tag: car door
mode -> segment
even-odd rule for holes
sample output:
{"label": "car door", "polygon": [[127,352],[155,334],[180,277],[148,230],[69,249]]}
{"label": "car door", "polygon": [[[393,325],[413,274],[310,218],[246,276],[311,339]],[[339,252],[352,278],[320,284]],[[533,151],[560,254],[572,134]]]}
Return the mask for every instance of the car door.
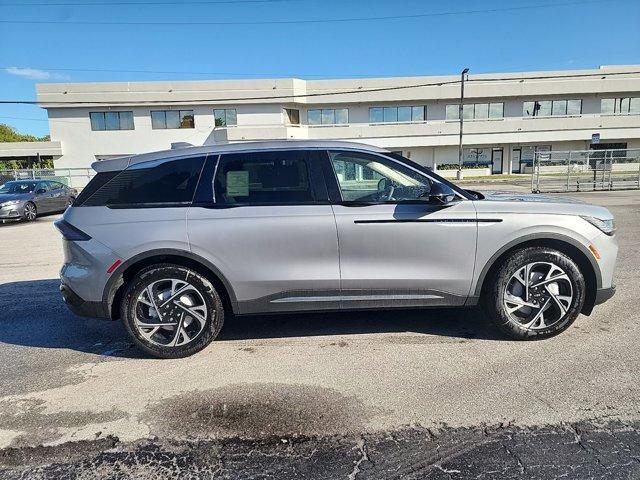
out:
{"label": "car door", "polygon": [[208,260],[221,274],[232,288],[237,313],[329,309],[338,307],[340,283],[336,226],[319,162],[322,151],[295,150],[267,151],[225,154],[218,158],[210,156],[199,185],[195,200],[188,212],[188,232],[192,252]]}
{"label": "car door", "polygon": [[49,185],[49,182],[45,181],[39,181],[36,187],[34,201],[37,207],[38,213],[47,213],[55,210],[55,202],[52,196],[52,192]]}
{"label": "car door", "polygon": [[52,207],[55,211],[61,211],[65,209],[67,205],[67,195],[65,186],[58,182],[50,181],[46,183],[48,183],[51,189]]}
{"label": "car door", "polygon": [[337,224],[339,244],[342,307],[370,307],[452,305],[463,305],[469,294],[474,267],[477,231],[476,211],[473,202],[458,194],[455,201],[446,205],[429,201],[431,190],[444,191],[454,193],[446,183],[388,157],[376,154],[353,151],[329,151],[325,161],[325,172]]}

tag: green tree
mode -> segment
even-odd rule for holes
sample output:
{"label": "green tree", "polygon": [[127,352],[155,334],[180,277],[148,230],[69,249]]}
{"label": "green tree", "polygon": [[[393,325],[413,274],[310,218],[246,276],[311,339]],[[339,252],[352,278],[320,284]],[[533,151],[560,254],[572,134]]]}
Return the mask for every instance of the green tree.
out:
{"label": "green tree", "polygon": [[[50,141],[50,136],[37,137],[32,135],[18,133],[15,129],[8,125],[4,124],[0,124],[0,143],[5,142],[25,142],[46,141]],[[31,168],[48,168],[53,167],[53,161],[50,159],[41,159],[38,163],[38,159],[10,159],[6,159],[0,160],[0,169]]]}

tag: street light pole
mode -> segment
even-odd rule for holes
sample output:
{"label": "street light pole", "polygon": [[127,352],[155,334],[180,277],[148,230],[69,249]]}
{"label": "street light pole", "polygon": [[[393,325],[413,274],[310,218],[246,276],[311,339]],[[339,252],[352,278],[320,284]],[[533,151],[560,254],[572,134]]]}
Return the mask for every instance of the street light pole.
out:
{"label": "street light pole", "polygon": [[459,147],[458,158],[459,162],[457,174],[457,179],[460,180],[463,178],[462,166],[463,164],[463,149],[462,145],[463,137],[463,111],[464,93],[464,89],[465,75],[469,72],[469,68],[465,68],[461,73],[461,91],[459,107]]}

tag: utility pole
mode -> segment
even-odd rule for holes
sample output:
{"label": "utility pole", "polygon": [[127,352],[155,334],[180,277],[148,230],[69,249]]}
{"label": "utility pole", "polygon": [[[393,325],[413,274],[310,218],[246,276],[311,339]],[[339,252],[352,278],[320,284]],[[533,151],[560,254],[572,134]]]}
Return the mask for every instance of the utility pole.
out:
{"label": "utility pole", "polygon": [[457,179],[462,181],[463,177],[462,167],[463,165],[463,149],[462,145],[463,137],[463,111],[464,93],[464,89],[465,75],[467,75],[469,71],[469,68],[465,68],[461,73],[461,91],[459,107],[459,150],[458,154],[459,158],[459,167],[457,173]]}

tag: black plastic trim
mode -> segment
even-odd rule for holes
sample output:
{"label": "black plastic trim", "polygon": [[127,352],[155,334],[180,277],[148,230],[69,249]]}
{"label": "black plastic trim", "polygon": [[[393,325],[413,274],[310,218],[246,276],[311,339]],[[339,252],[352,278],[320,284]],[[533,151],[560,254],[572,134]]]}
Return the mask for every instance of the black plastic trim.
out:
{"label": "black plastic trim", "polygon": [[596,293],[595,304],[596,305],[602,304],[614,296],[616,292],[616,285],[611,287],[598,289]]}
{"label": "black plastic trim", "polygon": [[589,261],[594,271],[596,278],[596,288],[600,290],[602,283],[602,278],[600,269],[591,252],[582,244],[570,237],[564,235],[552,233],[528,234],[504,245],[496,252],[493,255],[485,265],[480,274],[473,295],[480,296],[485,278],[488,272],[498,258],[508,250],[521,244],[534,240],[555,240],[567,243],[581,251]]}
{"label": "black plastic trim", "polygon": [[210,270],[222,283],[225,288],[230,300],[233,311],[237,312],[237,300],[233,289],[230,283],[217,267],[207,260],[197,255],[187,251],[174,249],[156,249],[139,254],[131,258],[120,264],[112,274],[107,282],[103,291],[102,301],[103,309],[107,312],[109,317],[111,317],[111,306],[117,290],[123,284],[123,273],[130,267],[136,263],[149,258],[159,256],[173,256],[182,257],[199,263],[204,267]]}
{"label": "black plastic trim", "polygon": [[502,219],[454,219],[445,218],[441,219],[419,219],[392,219],[370,220],[354,220],[354,224],[372,224],[395,223],[477,223],[497,223],[502,222]]}
{"label": "black plastic trim", "polygon": [[110,318],[102,302],[90,302],[83,299],[70,288],[63,283],[59,288],[63,299],[68,308],[75,314],[82,317],[95,318]]}

